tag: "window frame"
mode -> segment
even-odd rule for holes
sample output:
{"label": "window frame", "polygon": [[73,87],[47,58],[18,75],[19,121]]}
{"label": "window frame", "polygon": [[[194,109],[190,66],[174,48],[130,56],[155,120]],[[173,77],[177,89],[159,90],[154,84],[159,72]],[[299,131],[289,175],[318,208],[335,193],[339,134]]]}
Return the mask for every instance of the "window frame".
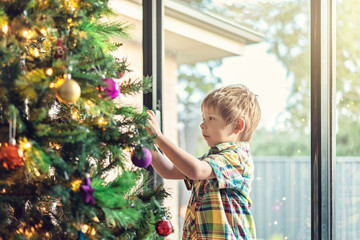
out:
{"label": "window frame", "polygon": [[335,77],[335,44],[336,40],[335,33],[335,20],[336,14],[334,4],[332,0],[311,0],[311,67],[311,239],[335,239],[335,166],[335,143],[336,132],[335,129],[335,90],[336,86]]}
{"label": "window frame", "polygon": [[[151,110],[155,110],[158,118],[161,130],[163,129],[162,112],[162,87],[163,69],[164,47],[163,41],[164,37],[163,22],[164,8],[162,0],[142,0],[143,18],[143,34],[142,38],[143,48],[143,75],[152,77],[153,87],[153,91],[143,95],[143,103],[146,108]],[[147,170],[150,172],[151,180],[151,184],[154,189],[160,184],[163,183],[163,179],[150,165]]]}

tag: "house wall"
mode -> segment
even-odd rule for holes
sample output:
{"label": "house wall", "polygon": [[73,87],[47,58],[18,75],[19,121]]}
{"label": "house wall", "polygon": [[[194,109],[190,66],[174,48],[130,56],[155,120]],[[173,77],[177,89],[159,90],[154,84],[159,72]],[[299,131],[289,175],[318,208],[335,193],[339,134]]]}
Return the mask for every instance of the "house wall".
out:
{"label": "house wall", "polygon": [[[177,78],[178,65],[175,58],[166,54],[164,64],[164,71],[162,91],[163,95],[162,97],[163,101],[163,132],[173,143],[178,144],[178,136],[177,125],[178,121],[177,104],[177,94],[176,90]],[[178,215],[179,209],[178,198],[179,200],[178,180],[164,180],[165,187],[171,195],[170,197],[165,200],[164,205],[169,208],[172,217],[171,221],[175,229],[174,233],[170,235],[169,239],[178,239],[179,231]]]}

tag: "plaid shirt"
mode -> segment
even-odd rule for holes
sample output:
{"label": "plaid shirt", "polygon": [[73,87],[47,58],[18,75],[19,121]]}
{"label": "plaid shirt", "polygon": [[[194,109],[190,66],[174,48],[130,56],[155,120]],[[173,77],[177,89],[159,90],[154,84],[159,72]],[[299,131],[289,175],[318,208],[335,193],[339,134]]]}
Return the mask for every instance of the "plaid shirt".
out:
{"label": "plaid shirt", "polygon": [[199,159],[208,162],[211,166],[216,176],[214,179],[192,181],[186,178],[185,182],[189,190],[192,189],[191,195],[186,212],[182,240],[193,240],[251,240],[256,239],[254,220],[249,210],[251,203],[249,196],[251,185],[254,175],[254,167],[249,145],[247,142],[230,142],[220,144],[210,149],[208,154]]}

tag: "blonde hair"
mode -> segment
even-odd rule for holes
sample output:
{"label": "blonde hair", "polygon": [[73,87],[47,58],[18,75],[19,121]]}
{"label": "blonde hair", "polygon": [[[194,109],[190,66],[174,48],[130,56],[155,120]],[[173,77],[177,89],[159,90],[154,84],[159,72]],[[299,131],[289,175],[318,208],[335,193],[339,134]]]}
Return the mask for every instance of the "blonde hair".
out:
{"label": "blonde hair", "polygon": [[244,141],[249,142],[253,134],[259,123],[261,115],[260,107],[256,95],[252,92],[244,85],[230,85],[214,90],[207,95],[203,100],[201,104],[201,109],[207,108],[208,109],[212,109],[218,112],[224,119],[226,124],[232,123],[241,117],[245,122],[245,126],[243,131],[241,132],[239,141]]}

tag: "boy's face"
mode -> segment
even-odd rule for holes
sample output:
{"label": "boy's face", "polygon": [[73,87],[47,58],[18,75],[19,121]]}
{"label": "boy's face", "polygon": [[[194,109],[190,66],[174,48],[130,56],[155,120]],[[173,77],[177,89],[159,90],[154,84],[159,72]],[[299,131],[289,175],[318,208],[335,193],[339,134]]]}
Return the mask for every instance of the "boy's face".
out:
{"label": "boy's face", "polygon": [[200,125],[202,132],[202,134],[209,147],[212,147],[219,144],[226,142],[232,142],[237,141],[237,136],[234,132],[234,124],[230,123],[231,124],[226,125],[224,120],[217,110],[213,109],[205,108],[204,106],[202,113],[203,122]]}

